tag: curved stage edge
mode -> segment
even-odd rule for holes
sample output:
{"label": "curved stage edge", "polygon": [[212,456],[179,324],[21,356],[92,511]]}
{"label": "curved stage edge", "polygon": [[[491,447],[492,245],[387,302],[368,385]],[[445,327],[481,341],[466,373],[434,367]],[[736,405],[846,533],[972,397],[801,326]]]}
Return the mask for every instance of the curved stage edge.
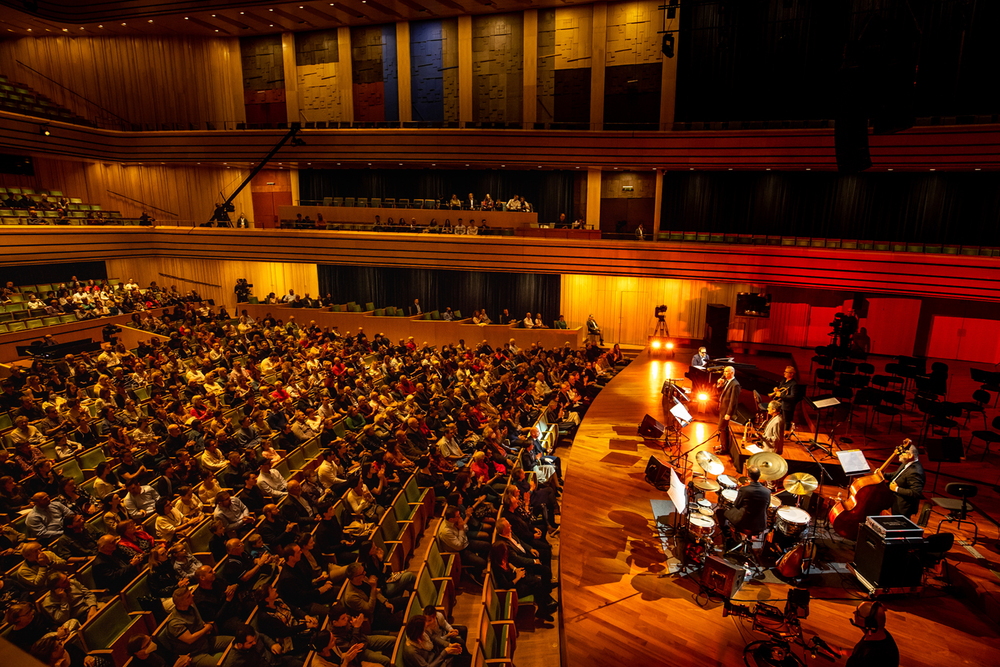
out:
{"label": "curved stage edge", "polygon": [[[645,351],[610,381],[594,401],[576,433],[566,474],[562,503],[560,555],[563,650],[567,667],[594,667],[632,665],[743,665],[742,651],[746,643],[762,638],[740,619],[722,617],[722,604],[699,597],[696,575],[657,577],[668,568],[650,500],[667,500],[666,493],[650,486],[643,476],[649,456],[662,453],[662,443],[638,437],[636,428],[647,412],[663,424],[666,416],[659,391],[666,377],[683,377],[687,363],[648,357]],[[985,651],[1000,651],[1000,638],[995,627],[952,597],[927,598],[909,597],[888,600],[888,628],[900,646],[901,664],[911,666],[951,664],[979,664]],[[861,633],[848,623],[861,593],[849,574],[842,579],[811,586],[810,616],[801,623],[806,640],[817,634],[831,645],[851,650]],[[789,586],[782,584],[745,584],[735,600],[744,604],[769,600],[782,609]],[[717,417],[712,414],[686,428],[687,449],[715,434]],[[711,449],[715,440],[701,447]]]}

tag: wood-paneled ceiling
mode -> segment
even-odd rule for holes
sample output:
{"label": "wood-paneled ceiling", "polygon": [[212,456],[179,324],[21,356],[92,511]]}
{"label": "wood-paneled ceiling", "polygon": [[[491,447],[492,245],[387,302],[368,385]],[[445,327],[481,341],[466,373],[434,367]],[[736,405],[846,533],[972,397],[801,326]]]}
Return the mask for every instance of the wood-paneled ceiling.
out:
{"label": "wood-paneled ceiling", "polygon": [[7,36],[100,35],[176,34],[207,37],[216,36],[243,36],[326,29],[355,25],[371,25],[452,17],[462,15],[512,12],[570,5],[588,4],[593,0],[372,0],[269,2],[260,0],[178,0],[174,2],[153,0],[123,0],[116,2],[90,2],[86,0],[43,0],[29,3],[22,0],[0,0],[7,9],[0,13],[0,33]]}

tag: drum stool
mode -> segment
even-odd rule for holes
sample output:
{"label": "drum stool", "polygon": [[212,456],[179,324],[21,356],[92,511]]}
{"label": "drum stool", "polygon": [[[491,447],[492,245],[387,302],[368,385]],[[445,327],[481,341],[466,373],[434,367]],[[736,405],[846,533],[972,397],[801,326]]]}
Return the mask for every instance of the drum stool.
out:
{"label": "drum stool", "polygon": [[746,563],[750,570],[753,578],[760,578],[764,573],[766,569],[760,564],[759,557],[763,548],[763,538],[766,530],[758,532],[747,530],[738,530],[733,529],[733,532],[741,539],[738,545],[727,551],[727,555],[735,553],[740,555],[745,559]]}

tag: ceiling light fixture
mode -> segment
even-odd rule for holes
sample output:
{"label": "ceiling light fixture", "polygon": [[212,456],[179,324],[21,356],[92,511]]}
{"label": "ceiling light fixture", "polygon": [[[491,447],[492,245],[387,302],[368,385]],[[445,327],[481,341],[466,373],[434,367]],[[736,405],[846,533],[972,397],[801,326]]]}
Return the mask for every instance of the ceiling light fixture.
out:
{"label": "ceiling light fixture", "polygon": [[154,20],[150,19],[149,18],[148,23],[153,23],[153,21]]}

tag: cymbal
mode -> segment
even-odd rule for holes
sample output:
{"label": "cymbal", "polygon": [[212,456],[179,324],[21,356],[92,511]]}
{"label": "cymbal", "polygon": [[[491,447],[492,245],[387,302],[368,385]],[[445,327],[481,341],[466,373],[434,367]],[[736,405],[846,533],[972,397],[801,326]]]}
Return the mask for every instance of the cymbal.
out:
{"label": "cymbal", "polygon": [[785,478],[783,482],[784,490],[792,494],[803,496],[813,492],[818,486],[818,479],[809,473],[793,473]]}
{"label": "cymbal", "polygon": [[699,451],[696,455],[696,462],[707,474],[716,476],[723,473],[725,469],[724,465],[719,458],[710,452],[706,451]]}
{"label": "cymbal", "polygon": [[751,456],[747,462],[748,468],[754,466],[759,467],[761,474],[761,479],[768,481],[772,481],[781,478],[787,473],[788,467],[787,463],[782,457],[775,453],[771,452],[761,452]]}
{"label": "cymbal", "polygon": [[721,487],[716,481],[707,479],[695,479],[692,483],[699,490],[707,492],[718,492]]}

